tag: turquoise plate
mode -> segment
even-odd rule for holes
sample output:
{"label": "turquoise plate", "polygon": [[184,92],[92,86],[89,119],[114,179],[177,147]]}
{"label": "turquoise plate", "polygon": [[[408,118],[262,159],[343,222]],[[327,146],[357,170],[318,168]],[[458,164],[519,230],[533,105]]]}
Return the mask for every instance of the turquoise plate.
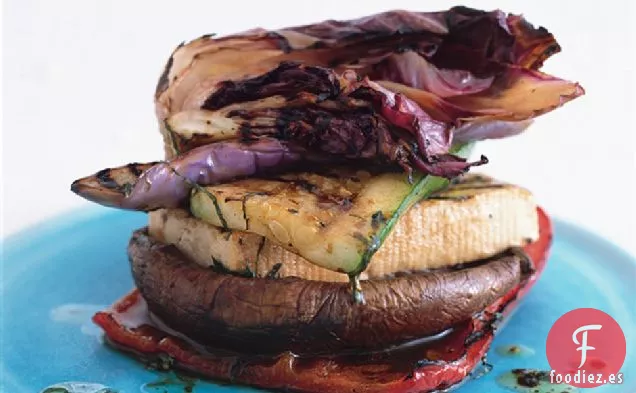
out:
{"label": "turquoise plate", "polygon": [[[95,393],[102,384],[120,393],[169,393],[256,392],[250,388],[216,385],[212,383],[183,381],[171,375],[148,370],[134,360],[103,346],[99,330],[89,321],[93,311],[111,303],[133,287],[125,250],[131,230],[145,225],[145,214],[116,211],[99,207],[81,211],[44,223],[3,241],[3,276],[0,282],[1,311],[0,391],[8,393],[37,393],[52,385],[63,382],[82,382],[100,385],[76,386],[76,392]],[[627,358],[623,367],[624,381],[622,385],[605,385],[594,392],[636,393],[636,262],[633,257],[593,234],[555,219],[555,239],[551,256],[545,273],[496,338],[488,358],[494,367],[490,373],[469,381],[458,389],[457,393],[509,391],[497,382],[499,376],[514,368],[549,369],[545,354],[545,341],[551,325],[567,311],[582,307],[593,307],[605,311],[617,320],[625,332],[628,347]],[[497,349],[512,344],[531,349],[526,356],[503,356]],[[55,393],[64,389],[49,389]]]}

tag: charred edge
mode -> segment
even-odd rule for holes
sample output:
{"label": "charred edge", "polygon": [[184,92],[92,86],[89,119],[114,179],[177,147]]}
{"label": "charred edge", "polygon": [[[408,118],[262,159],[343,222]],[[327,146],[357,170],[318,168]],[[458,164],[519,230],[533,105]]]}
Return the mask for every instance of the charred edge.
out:
{"label": "charred edge", "polygon": [[277,133],[276,137],[283,140],[287,140],[291,139],[291,133],[290,129],[292,124],[295,122],[303,119],[303,113],[299,110],[295,108],[283,108],[278,112],[279,114],[275,121],[275,125]]}
{"label": "charred edge", "polygon": [[175,136],[176,134],[170,125],[167,119],[165,120],[164,121],[164,126],[166,130],[171,146],[175,153],[177,155],[181,154],[180,148],[176,138]]}
{"label": "charred edge", "polygon": [[[523,264],[526,257],[529,261],[529,257],[516,254],[513,250],[513,248],[510,248],[492,256],[481,259],[476,260],[457,264],[447,267],[436,268],[435,270],[440,271],[454,271],[461,270],[478,267],[499,259],[504,258],[502,257],[517,256],[520,260],[520,264],[524,265]],[[521,266],[522,272],[524,267]],[[520,251],[523,252],[523,250]]]}
{"label": "charred edge", "polygon": [[345,210],[349,210],[353,204],[349,198],[326,194],[322,192],[318,186],[308,181],[303,179],[289,180],[281,179],[281,181],[291,183],[296,186],[307,192],[316,196],[320,202],[331,202],[335,203]]}
{"label": "charred edge", "polygon": [[[335,40],[338,45],[342,45],[353,44],[360,41],[368,43],[373,43],[375,47],[382,46],[388,46],[394,43],[395,48],[394,51],[398,51],[413,47],[413,44],[408,43],[421,41],[423,35],[432,38],[436,37],[437,35],[408,22],[402,23],[395,28],[387,29],[384,22],[382,27],[375,27],[365,26],[361,29],[358,21],[351,20],[336,22],[342,25],[337,31],[333,31],[329,33],[323,33],[318,36],[321,39],[302,49],[321,49],[333,47],[335,46],[327,41],[331,40]],[[306,28],[301,27],[288,29],[290,30],[307,34]],[[378,20],[383,20],[386,16],[392,12],[387,12],[379,16]],[[357,63],[358,59],[346,60],[350,63]],[[394,25],[394,21],[387,21],[388,24]]]}
{"label": "charred edge", "polygon": [[[168,76],[171,69],[173,65],[174,59],[174,51],[168,60],[160,77],[155,91],[155,96],[157,97],[164,92],[167,88],[169,84],[169,80]],[[178,49],[184,44],[182,43],[182,44],[176,48]]]}
{"label": "charred edge", "polygon": [[[512,297],[499,306],[496,312],[493,313],[485,312],[480,313],[479,318],[484,324],[483,328],[476,332],[471,333],[464,341],[464,346],[467,347],[489,334],[494,335],[503,318],[502,312],[512,303],[517,300],[519,288]],[[525,285],[526,279],[520,285],[520,289]]]}
{"label": "charred edge", "polygon": [[255,264],[254,262],[255,268],[256,276],[258,276],[258,266],[261,254],[265,244],[266,240],[266,238],[264,237],[262,237],[257,250],[255,260]]}
{"label": "charred edge", "polygon": [[120,185],[118,184],[116,180],[112,178],[111,174],[112,170],[108,168],[101,170],[96,173],[95,176],[101,185],[109,189],[118,189]]}
{"label": "charred edge", "polygon": [[318,41],[316,41],[307,47],[307,49],[322,49],[327,48],[327,46],[324,41],[320,40]]}
{"label": "charred edge", "polygon": [[262,94],[261,88],[273,83],[280,83],[280,76],[286,71],[300,67],[300,63],[288,61],[283,61],[278,66],[271,70],[255,77],[238,81],[233,81],[229,80],[218,82],[216,91],[206,98],[201,107],[202,109],[211,110],[216,110],[228,105],[258,98],[261,98]]}
{"label": "charred edge", "polygon": [[458,183],[452,186],[452,190],[466,190],[491,189],[499,189],[507,187],[505,184],[497,183],[491,183],[487,184],[481,183],[472,183]]}
{"label": "charred edge", "polygon": [[453,179],[450,183],[452,185],[463,184],[461,185],[468,184],[496,184],[494,179],[491,178],[484,175],[476,174],[472,174],[469,176],[459,176]]}
{"label": "charred edge", "polygon": [[286,38],[280,34],[274,31],[269,31],[266,36],[268,38],[273,39],[276,43],[279,49],[283,51],[285,53],[289,53],[293,51],[293,49]]}
{"label": "charred edge", "polygon": [[287,211],[292,214],[297,214],[300,212],[296,209],[292,208],[288,208]]}
{"label": "charred edge", "polygon": [[208,39],[213,37],[217,35],[216,33],[207,33],[209,34],[204,34],[198,38],[199,40]]}
{"label": "charred edge", "polygon": [[413,365],[413,369],[405,376],[403,380],[406,381],[410,379],[414,378],[414,373],[418,370],[424,367],[428,366],[439,365],[443,365],[445,362],[439,360],[421,359],[420,359]]}
{"label": "charred edge", "polygon": [[239,127],[239,137],[241,141],[246,142],[253,141],[254,139],[253,135],[252,128],[249,124],[245,123],[241,123]]}
{"label": "charred edge", "polygon": [[386,218],[383,213],[382,211],[377,211],[372,215],[371,220],[371,225],[373,229],[375,229],[379,228],[382,224],[386,222]]}
{"label": "charred edge", "polygon": [[[541,66],[542,62],[549,57],[560,52],[561,48],[559,44],[555,42],[546,48],[546,49],[543,54],[543,58],[539,64],[536,64],[533,66],[538,67],[536,66]],[[547,34],[547,29],[546,31],[545,28],[541,27],[540,29],[544,29]]]}
{"label": "charred edge", "polygon": [[239,376],[243,374],[245,367],[249,366],[249,360],[240,357],[236,357],[233,363],[231,364],[229,372],[229,383],[234,384]]}
{"label": "charred edge", "polygon": [[237,117],[241,118],[245,120],[249,120],[253,118],[249,111],[242,109],[234,109],[230,111],[229,111],[226,116],[228,118]]}
{"label": "charred edge", "polygon": [[275,264],[274,264],[271,270],[266,274],[265,278],[268,279],[278,279],[280,276],[279,272],[282,266],[282,263],[277,263]]}
{"label": "charred edge", "polygon": [[283,183],[287,183],[293,186],[298,187],[310,193],[320,197],[320,188],[316,185],[306,180],[302,179],[287,179],[280,177],[272,177],[272,180],[277,181]]}
{"label": "charred edge", "polygon": [[526,281],[531,275],[535,273],[534,263],[527,253],[526,253],[524,249],[520,247],[512,247],[509,251],[511,254],[517,256],[520,260],[520,264],[521,272],[523,276],[523,281]]}
{"label": "charred edge", "polygon": [[452,196],[442,195],[438,195],[436,196],[432,196],[427,198],[427,200],[437,200],[458,201],[464,201],[472,199],[474,197],[471,195],[464,195]]}
{"label": "charred edge", "polygon": [[247,266],[245,270],[234,271],[227,268],[221,261],[214,257],[211,258],[213,263],[210,267],[211,270],[217,273],[222,274],[226,274],[234,276],[242,277],[247,278],[254,278],[255,274]]}
{"label": "charred edge", "polygon": [[80,195],[82,188],[82,179],[76,179],[78,180],[73,181],[70,187],[71,192]]}
{"label": "charred edge", "polygon": [[478,331],[474,331],[465,338],[464,343],[464,347],[468,347],[490,334],[494,334],[496,328],[496,324],[498,320],[495,315],[484,321],[485,325],[480,329]]}
{"label": "charred edge", "polygon": [[340,84],[333,71],[315,66],[306,66],[294,61],[282,61],[278,66],[266,72],[254,77],[237,81],[226,80],[218,83],[217,88],[211,95],[206,98],[201,108],[209,110],[216,110],[228,105],[278,95],[282,95],[288,99],[292,99],[302,92],[314,94],[322,100],[340,95]]}
{"label": "charred edge", "polygon": [[243,218],[245,223],[245,229],[246,231],[249,230],[249,219],[247,215],[246,208],[246,203],[248,196],[249,195],[245,195],[242,199],[241,203],[242,209]]}
{"label": "charred edge", "polygon": [[366,246],[368,247],[370,244],[370,243],[369,239],[359,232],[356,232],[351,236],[355,239],[361,242]]}
{"label": "charred edge", "polygon": [[143,165],[144,164],[136,163],[131,163],[127,165],[127,169],[136,177],[140,177],[143,172],[139,167]]}

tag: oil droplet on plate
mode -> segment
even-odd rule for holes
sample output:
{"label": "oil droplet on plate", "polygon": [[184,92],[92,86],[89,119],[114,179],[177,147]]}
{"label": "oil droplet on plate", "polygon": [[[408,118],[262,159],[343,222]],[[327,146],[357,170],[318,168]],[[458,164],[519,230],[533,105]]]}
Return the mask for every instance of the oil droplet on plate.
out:
{"label": "oil droplet on plate", "polygon": [[102,384],[82,382],[64,382],[62,383],[54,384],[42,390],[40,393],[117,393],[116,391]]}
{"label": "oil droplet on plate", "polygon": [[576,388],[567,384],[554,384],[550,382],[549,372],[529,369],[516,369],[500,375],[496,381],[503,387],[515,392],[530,393],[575,393],[579,391]]}
{"label": "oil droplet on plate", "polygon": [[61,305],[51,310],[50,315],[52,320],[58,322],[62,322],[80,325],[87,320],[90,320],[95,313],[108,307],[103,305],[83,304],[74,304],[70,303]]}
{"label": "oil droplet on plate", "polygon": [[496,353],[502,356],[511,357],[528,357],[534,355],[535,351],[533,349],[523,345],[517,344],[511,344],[507,345],[501,345],[496,348]]}
{"label": "oil droplet on plate", "polygon": [[80,331],[86,335],[101,338],[102,330],[92,323],[92,316],[99,311],[106,309],[108,306],[90,304],[70,303],[61,305],[51,310],[50,317],[53,321],[58,322],[71,324],[80,326]]}

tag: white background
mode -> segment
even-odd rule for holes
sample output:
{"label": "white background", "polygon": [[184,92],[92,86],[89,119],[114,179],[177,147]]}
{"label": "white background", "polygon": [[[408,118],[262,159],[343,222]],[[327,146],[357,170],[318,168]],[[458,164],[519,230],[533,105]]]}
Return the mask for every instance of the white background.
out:
{"label": "white background", "polygon": [[[273,28],[314,22],[330,18],[344,19],[391,9],[432,10],[447,9],[452,3],[445,1],[291,1],[130,1],[4,0],[3,25],[3,73],[2,226],[4,236],[52,216],[88,205],[69,191],[71,181],[105,167],[162,158],[161,139],[157,131],[153,109],[153,93],[156,81],[174,45],[212,31],[221,35],[258,26]],[[537,121],[526,134],[508,140],[483,143],[476,149],[492,160],[484,171],[532,189],[538,200],[551,214],[578,223],[608,238],[636,254],[636,119],[634,87],[635,16],[633,1],[463,1],[467,5],[487,9],[500,8],[510,12],[523,13],[530,22],[547,27],[558,39],[564,51],[548,61],[543,71],[582,83],[588,94]]]}

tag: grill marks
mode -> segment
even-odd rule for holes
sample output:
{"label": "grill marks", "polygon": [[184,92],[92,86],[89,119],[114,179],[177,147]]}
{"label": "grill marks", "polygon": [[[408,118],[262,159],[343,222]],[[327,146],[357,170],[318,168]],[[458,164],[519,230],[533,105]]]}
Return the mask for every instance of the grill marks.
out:
{"label": "grill marks", "polygon": [[294,62],[282,62],[279,66],[264,74],[253,78],[239,81],[225,81],[220,83],[216,91],[206,99],[201,109],[216,110],[229,105],[247,101],[251,101],[275,95],[281,95],[289,98],[293,98],[302,92],[318,95],[322,100],[337,96],[340,92],[340,83],[331,71],[320,67],[304,66]]}
{"label": "grill marks", "polygon": [[161,94],[166,90],[167,90],[170,85],[171,81],[169,79],[169,74],[171,70],[174,63],[174,57],[175,53],[185,45],[185,42],[181,42],[175,49],[168,60],[160,77],[157,84],[155,92],[155,97],[157,97]]}
{"label": "grill marks", "polygon": [[289,53],[293,51],[293,49],[288,40],[281,33],[273,31],[271,31],[267,33],[267,37],[273,40],[276,44],[279,49],[285,53]]}
{"label": "grill marks", "polygon": [[[546,58],[560,50],[553,36],[544,28],[535,28],[520,16],[507,15],[500,11],[486,12],[465,7],[455,7],[445,12],[420,13],[401,11],[391,11],[357,19],[342,21],[329,20],[319,23],[270,31],[260,29],[211,40],[205,35],[189,43],[179,54],[195,60],[212,52],[234,50],[237,41],[245,51],[254,51],[256,57],[246,53],[245,58],[239,60],[249,76],[250,67],[259,67],[264,63],[277,64],[276,59],[285,59],[342,68],[351,65],[359,65],[364,74],[376,64],[392,54],[412,51],[432,62],[436,67],[471,71],[475,75],[494,75],[510,64],[538,68]],[[157,95],[161,95],[174,82],[167,79],[172,65],[172,56],[168,62],[157,86]],[[191,55],[187,53],[188,46],[196,48]],[[264,55],[261,51],[270,52]]]}
{"label": "grill marks", "polygon": [[157,96],[167,89],[169,85],[169,81],[168,76],[173,64],[173,56],[171,56],[168,60],[160,77],[158,81],[158,83],[156,87],[155,94]]}
{"label": "grill marks", "polygon": [[487,176],[478,174],[471,174],[453,179],[449,187],[430,196],[426,199],[444,201],[467,201],[473,199],[478,193],[480,191],[491,189],[498,189],[505,188],[507,185]]}
{"label": "grill marks", "polygon": [[273,70],[257,77],[241,81],[224,81],[216,91],[205,100],[202,110],[218,110],[229,105],[257,100],[277,95],[285,96],[289,105],[282,108],[261,108],[253,110],[233,110],[228,113],[228,117],[239,118],[241,140],[248,140],[265,135],[271,135],[283,140],[292,140],[307,148],[338,155],[343,155],[349,158],[372,157],[378,155],[379,132],[388,132],[390,127],[385,120],[373,110],[371,102],[351,95],[345,90],[346,86],[333,71],[325,68],[306,66],[293,62],[283,62]]}
{"label": "grill marks", "polygon": [[143,166],[143,164],[135,163],[131,163],[127,165],[128,170],[134,175],[132,176],[138,177],[142,174],[144,170],[142,170],[139,168]]}
{"label": "grill marks", "polygon": [[286,101],[283,106],[279,101],[275,107],[255,107],[228,111],[228,116],[239,116],[243,121],[232,119],[240,127],[239,135],[245,142],[263,136],[272,136],[278,139],[292,142],[311,151],[349,159],[372,159],[384,166],[388,163],[397,164],[410,175],[415,167],[424,173],[450,178],[466,172],[470,167],[487,163],[486,159],[470,163],[464,159],[448,153],[451,145],[450,130],[452,125],[435,120],[413,101],[403,95],[394,93],[367,79],[360,80],[352,70],[339,75],[332,69],[302,65],[294,62],[283,62],[276,68],[257,77],[239,81],[225,81],[206,99],[201,110],[220,110],[228,105],[239,106],[268,98],[283,97]]}
{"label": "grill marks", "polygon": [[379,138],[377,130],[389,128],[384,120],[375,114],[362,110],[343,113],[335,113],[319,108],[310,108],[289,108],[278,110],[279,116],[277,120],[277,137],[284,140],[292,140],[307,148],[353,158],[365,158],[377,155]]}
{"label": "grill marks", "polygon": [[[220,121],[245,141],[264,135],[286,138],[307,137],[309,146],[321,153],[345,154],[347,158],[368,157],[395,162],[410,174],[415,168],[424,173],[451,178],[467,171],[471,166],[485,164],[485,159],[470,164],[449,154],[451,127],[462,126],[465,119],[518,120],[532,118],[555,108],[583,93],[578,85],[559,81],[561,93],[556,94],[553,88],[542,88],[530,105],[518,105],[504,93],[508,88],[523,93],[529,83],[542,87],[544,75],[533,71],[551,54],[558,51],[558,44],[546,29],[532,27],[519,16],[507,15],[500,11],[486,12],[463,7],[456,7],[444,12],[423,13],[392,11],[348,21],[330,21],[272,31],[258,29],[217,39],[204,36],[177,50],[168,62],[158,86],[157,111],[161,120],[188,110],[219,111],[230,105],[240,106],[265,97],[285,98],[279,109],[257,114],[239,109],[227,117],[239,116],[239,120]],[[355,124],[334,107],[325,107],[324,103],[337,106],[364,86],[371,91],[372,98],[358,99],[373,107],[364,124]],[[369,132],[381,117],[389,124],[390,134],[378,131]],[[518,127],[500,124],[493,132],[498,136],[518,131]],[[397,62],[390,67],[393,72],[380,72],[377,68],[391,58]],[[391,91],[417,96],[420,107],[406,98]],[[395,129],[401,129],[411,134],[404,140]],[[275,121],[275,126],[259,124],[262,119]],[[292,102],[308,95],[313,96],[303,102]],[[382,80],[382,84],[375,84],[367,78]],[[356,108],[345,106],[343,113]],[[383,89],[393,83],[391,90]],[[322,112],[314,113],[318,106]]]}
{"label": "grill marks", "polygon": [[[527,119],[552,110],[584,92],[579,86],[530,71],[558,48],[554,39],[545,29],[535,29],[516,16],[457,7],[445,12],[430,13],[388,12],[350,21],[331,21],[269,32],[259,29],[218,39],[204,36],[177,48],[169,58],[157,85],[156,112],[160,121],[168,121],[182,113],[215,111],[213,121],[194,123],[188,118],[179,129],[162,126],[168,158],[184,154],[201,144],[210,145],[219,140],[238,139],[249,144],[228,148],[227,153],[235,155],[253,149],[263,136],[287,140],[281,154],[292,157],[292,148],[303,152],[293,157],[298,161],[315,154],[322,164],[370,162],[386,168],[400,167],[410,175],[416,169],[423,173],[450,178],[466,172],[472,166],[486,163],[485,159],[471,163],[448,153],[451,146],[451,130],[465,119],[490,121]],[[404,52],[435,67],[426,70],[452,85],[451,92],[432,83],[402,85],[388,81],[372,83],[374,67],[396,54]],[[514,98],[534,87],[540,88],[531,104],[520,105],[506,93]],[[120,185],[104,173],[95,181],[108,190]],[[118,207],[118,198],[90,193],[91,198]],[[495,81],[489,87],[477,81],[479,94],[470,78],[487,75]],[[510,131],[504,123],[490,131],[499,138]],[[221,129],[225,134],[207,138],[199,136],[207,131]],[[283,165],[274,162],[266,171],[284,171]],[[558,88],[542,88],[544,82],[558,81]],[[222,175],[223,170],[207,167],[210,176]],[[248,176],[259,176],[266,172],[259,167]],[[405,68],[420,64],[402,59]],[[411,70],[409,76],[419,78],[421,72]],[[461,73],[448,73],[455,66]],[[193,165],[206,165],[191,158]],[[257,102],[264,97],[267,103]]]}
{"label": "grill marks", "polygon": [[[378,130],[385,130],[389,128],[385,120],[374,111],[370,102],[350,96],[344,91],[345,87],[333,71],[325,68],[305,66],[294,62],[283,62],[273,70],[260,76],[242,81],[225,81],[220,83],[218,89],[206,99],[201,108],[205,110],[220,110],[226,106],[255,101],[274,96],[283,96],[287,102],[287,106],[250,109],[238,109],[229,111],[226,115],[238,124],[239,137],[246,142],[265,135],[284,140],[292,140],[307,148],[352,158],[377,156]],[[193,148],[199,143],[194,136],[188,142]],[[205,136],[200,143],[205,142]]]}
{"label": "grill marks", "polygon": [[95,176],[99,183],[106,188],[115,189],[119,187],[119,185],[116,181],[111,175],[111,169],[107,168],[102,170],[101,170],[96,173]]}
{"label": "grill marks", "polygon": [[97,190],[100,189],[120,192],[125,194],[129,192],[132,187],[137,181],[140,176],[148,169],[159,162],[152,162],[150,163],[131,163],[125,166],[117,168],[107,168],[99,171],[93,175],[75,181],[71,187],[72,191],[77,192],[86,187]]}
{"label": "grill marks", "polygon": [[[337,205],[344,211],[350,210],[353,205],[354,194],[349,192],[326,192],[324,188],[305,179],[295,178],[290,178],[275,177],[270,180],[281,182],[287,187],[297,188],[307,192],[315,196],[320,204],[333,205]],[[293,209],[289,210],[289,212],[293,214],[297,214],[299,210]]]}
{"label": "grill marks", "polygon": [[143,173],[158,162],[144,163],[134,163],[124,166],[116,168],[108,168],[101,170],[94,174],[86,177],[75,180],[71,185],[71,191],[87,199],[106,206],[119,207],[124,199],[128,196],[141,175]]}
{"label": "grill marks", "polygon": [[265,196],[269,194],[266,192],[253,192],[245,195],[241,200],[243,216],[245,223],[245,231],[249,230],[249,217],[247,214],[247,209],[246,205],[248,198],[252,197],[253,196]]}

